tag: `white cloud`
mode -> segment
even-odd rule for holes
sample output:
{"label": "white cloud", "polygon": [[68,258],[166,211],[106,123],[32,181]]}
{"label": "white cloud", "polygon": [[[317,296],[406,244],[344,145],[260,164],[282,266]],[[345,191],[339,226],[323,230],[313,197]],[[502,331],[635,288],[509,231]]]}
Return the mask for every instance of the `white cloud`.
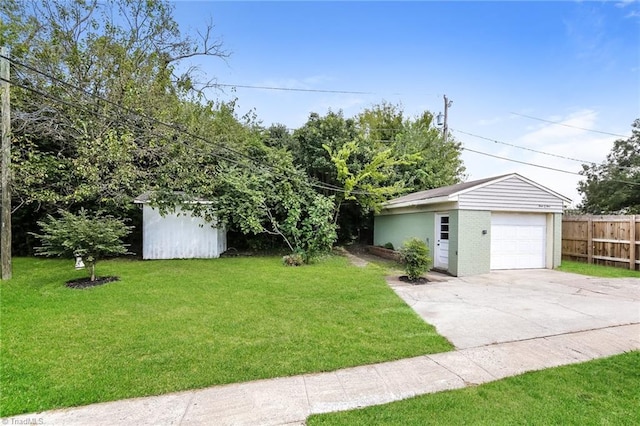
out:
{"label": "white cloud", "polygon": [[548,188],[572,199],[574,207],[580,203],[581,197],[577,191],[578,183],[583,177],[575,174],[582,170],[582,163],[570,159],[577,159],[588,163],[592,162],[599,163],[604,161],[611,148],[616,137],[599,134],[584,129],[593,129],[598,123],[598,112],[591,109],[581,109],[568,114],[544,117],[550,121],[555,121],[568,126],[549,123],[541,123],[528,127],[515,127],[513,121],[508,128],[502,131],[514,133],[514,137],[509,140],[497,138],[502,144],[466,138],[465,146],[468,148],[506,158],[514,161],[501,160],[467,151],[463,152],[463,156],[470,180],[514,172],[522,174]]}
{"label": "white cloud", "polygon": [[637,0],[620,0],[614,5],[619,8],[624,8],[628,6],[638,2]]}

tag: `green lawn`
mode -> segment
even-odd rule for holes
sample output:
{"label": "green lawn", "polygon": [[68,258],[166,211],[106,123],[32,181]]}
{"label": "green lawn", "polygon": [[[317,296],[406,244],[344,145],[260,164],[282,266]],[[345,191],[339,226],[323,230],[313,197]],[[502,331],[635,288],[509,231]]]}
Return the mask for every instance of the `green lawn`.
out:
{"label": "green lawn", "polygon": [[329,370],[450,350],[452,346],[419,318],[385,283],[380,267],[355,268],[341,257],[331,257],[305,267],[283,267],[278,257],[257,257],[202,260],[144,261],[113,260],[98,263],[97,275],[120,275],[121,281],[89,289],[75,290],[64,287],[64,281],[84,275],[74,270],[72,260],[14,258],[13,279],[1,283],[0,407],[2,416],[91,403],[257,379]]}
{"label": "green lawn", "polygon": [[526,425],[637,425],[640,419],[640,352],[636,351],[604,359],[525,374],[478,386],[427,395],[388,404],[351,411],[311,416],[307,421],[308,426],[328,425]]}
{"label": "green lawn", "polygon": [[562,264],[557,270],[565,272],[575,273],[585,275],[610,278],[631,277],[640,278],[640,271],[635,271],[623,268],[591,264],[582,262],[562,260]]}

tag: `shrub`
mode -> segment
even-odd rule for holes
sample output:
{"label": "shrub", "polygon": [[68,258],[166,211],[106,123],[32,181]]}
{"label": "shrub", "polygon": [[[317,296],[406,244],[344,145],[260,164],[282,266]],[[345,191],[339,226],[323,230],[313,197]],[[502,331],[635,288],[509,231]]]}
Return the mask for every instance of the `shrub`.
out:
{"label": "shrub", "polygon": [[394,250],[394,247],[392,243],[390,242],[386,242],[388,243],[385,243],[383,247],[390,250]]}
{"label": "shrub", "polygon": [[405,268],[405,271],[409,279],[413,281],[417,279],[428,270],[432,259],[429,256],[429,249],[426,243],[417,238],[411,238],[403,243],[403,245],[400,250],[400,259]]}
{"label": "shrub", "polygon": [[47,220],[38,222],[43,234],[33,234],[41,240],[42,246],[36,248],[36,254],[47,256],[71,257],[81,256],[89,268],[91,281],[95,281],[95,265],[98,259],[108,256],[127,254],[127,248],[120,240],[131,232],[131,227],[125,225],[122,220],[109,216],[104,216],[99,213],[90,218],[86,210],[82,209],[77,215],[69,212],[60,210],[61,218],[55,218],[48,214]]}
{"label": "shrub", "polygon": [[289,255],[283,256],[282,260],[284,265],[287,266],[300,266],[304,264],[305,263],[305,259],[303,255],[299,253],[294,253]]}

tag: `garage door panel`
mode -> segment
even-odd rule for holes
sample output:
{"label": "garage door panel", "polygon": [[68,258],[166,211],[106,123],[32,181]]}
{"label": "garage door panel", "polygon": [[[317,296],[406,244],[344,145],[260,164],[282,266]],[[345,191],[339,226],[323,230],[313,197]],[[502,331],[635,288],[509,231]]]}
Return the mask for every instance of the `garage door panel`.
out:
{"label": "garage door panel", "polygon": [[500,213],[492,215],[491,240],[491,269],[512,269],[545,268],[546,233],[546,218],[544,214],[517,214]]}

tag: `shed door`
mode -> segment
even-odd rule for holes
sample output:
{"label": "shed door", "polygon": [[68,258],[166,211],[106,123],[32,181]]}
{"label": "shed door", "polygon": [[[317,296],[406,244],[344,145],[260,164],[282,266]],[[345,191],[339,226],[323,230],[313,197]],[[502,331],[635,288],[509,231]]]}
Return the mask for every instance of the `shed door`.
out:
{"label": "shed door", "polygon": [[546,214],[497,213],[492,213],[491,228],[491,269],[528,269],[545,268],[546,234]]}
{"label": "shed door", "polygon": [[449,234],[450,230],[449,225],[449,214],[436,214],[436,241],[434,266],[441,269],[448,270],[449,238]]}

